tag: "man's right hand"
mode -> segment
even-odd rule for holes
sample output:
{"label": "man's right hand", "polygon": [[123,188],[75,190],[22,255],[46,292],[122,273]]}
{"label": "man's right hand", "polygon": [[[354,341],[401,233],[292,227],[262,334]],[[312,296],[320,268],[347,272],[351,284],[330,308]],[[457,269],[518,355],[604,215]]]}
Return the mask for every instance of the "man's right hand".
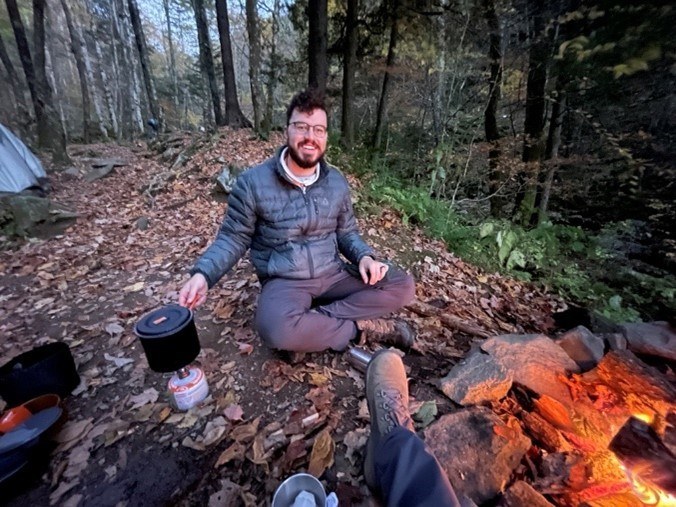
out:
{"label": "man's right hand", "polygon": [[200,273],[196,273],[184,284],[179,293],[179,304],[191,310],[199,306],[205,302],[207,297],[208,286],[206,278]]}

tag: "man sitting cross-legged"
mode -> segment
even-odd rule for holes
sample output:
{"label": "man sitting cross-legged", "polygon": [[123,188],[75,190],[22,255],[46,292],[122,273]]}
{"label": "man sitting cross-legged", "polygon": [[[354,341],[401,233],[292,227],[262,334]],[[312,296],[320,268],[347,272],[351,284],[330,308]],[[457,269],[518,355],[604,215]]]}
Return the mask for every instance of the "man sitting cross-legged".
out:
{"label": "man sitting cross-legged", "polygon": [[[265,344],[277,349],[300,352],[345,349],[350,341],[366,336],[402,347],[411,347],[414,337],[412,329],[402,321],[380,319],[384,315],[395,311],[413,300],[415,293],[414,281],[410,275],[380,260],[360,236],[353,211],[349,187],[344,175],[325,161],[328,126],[327,108],[322,95],[310,90],[295,95],[287,110],[286,142],[272,158],[240,175],[229,199],[227,212],[217,237],[191,270],[192,276],[179,292],[179,304],[192,308],[205,302],[208,290],[250,249],[252,262],[262,285],[255,318],[255,327]],[[349,262],[342,261],[341,253]]]}

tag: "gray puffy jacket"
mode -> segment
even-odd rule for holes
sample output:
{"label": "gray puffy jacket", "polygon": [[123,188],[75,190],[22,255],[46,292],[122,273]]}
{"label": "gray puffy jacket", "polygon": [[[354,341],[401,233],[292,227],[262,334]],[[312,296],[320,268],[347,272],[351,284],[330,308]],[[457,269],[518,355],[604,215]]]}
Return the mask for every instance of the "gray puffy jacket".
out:
{"label": "gray puffy jacket", "polygon": [[335,168],[322,161],[318,181],[304,189],[290,182],[279,160],[282,147],[274,157],[240,175],[229,198],[227,212],[217,237],[191,270],[191,274],[202,272],[211,288],[251,247],[251,259],[261,282],[273,277],[300,279],[316,278],[335,272],[343,267],[339,252],[356,265],[364,255],[374,255],[373,251],[360,237],[353,211],[348,184],[344,176]]}

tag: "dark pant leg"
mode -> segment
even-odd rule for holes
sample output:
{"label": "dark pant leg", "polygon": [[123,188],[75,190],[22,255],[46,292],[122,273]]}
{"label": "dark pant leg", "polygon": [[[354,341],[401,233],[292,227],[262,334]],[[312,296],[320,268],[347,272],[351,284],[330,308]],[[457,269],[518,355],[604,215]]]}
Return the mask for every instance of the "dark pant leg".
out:
{"label": "dark pant leg", "polygon": [[329,288],[320,295],[318,310],[326,315],[340,319],[345,319],[353,321],[377,318],[396,311],[415,299],[415,283],[413,277],[399,268],[392,266],[388,271],[385,278],[373,286],[363,283],[360,277],[355,276],[346,270],[342,270],[331,279]]}
{"label": "dark pant leg", "polygon": [[301,352],[312,352],[330,349],[343,350],[356,334],[356,328],[352,321],[335,318],[310,309],[313,301],[327,286],[327,281],[322,279],[306,280],[292,280],[276,278],[264,283],[259,297],[255,320],[256,330],[266,345],[276,349]]}
{"label": "dark pant leg", "polygon": [[448,478],[438,462],[416,434],[402,427],[398,427],[391,432],[375,447],[375,466],[376,478],[383,497],[388,507],[459,507],[460,505]]}

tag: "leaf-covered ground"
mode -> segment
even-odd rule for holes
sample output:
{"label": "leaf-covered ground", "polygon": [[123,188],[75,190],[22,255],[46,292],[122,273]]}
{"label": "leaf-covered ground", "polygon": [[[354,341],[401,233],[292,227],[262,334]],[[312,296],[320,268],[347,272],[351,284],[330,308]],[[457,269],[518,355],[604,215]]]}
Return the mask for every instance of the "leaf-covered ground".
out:
{"label": "leaf-covered ground", "polygon": [[[204,504],[216,493],[246,505],[263,505],[283,478],[293,473],[308,470],[321,477],[329,491],[337,491],[342,505],[368,504],[370,498],[359,468],[369,427],[362,376],[347,364],[345,354],[332,352],[310,354],[298,363],[261,345],[251,326],[259,285],[247,259],[210,291],[208,302],[195,313],[202,349],[198,362],[207,375],[212,394],[205,404],[186,413],[170,408],[166,391],[168,376],[151,371],[132,329],[140,315],[176,299],[178,289],[187,278],[187,269],[213,238],[226,206],[225,198],[215,193],[213,179],[224,163],[245,167],[269,157],[281,139],[261,142],[247,132],[222,130],[217,138],[205,143],[159,193],[144,192],[150,182],[160,182],[171,164],[144,146],[92,145],[71,148],[76,167],[85,175],[93,157],[119,158],[128,163],[104,178],[89,183],[82,177],[55,174],[51,198],[76,210],[80,218],[54,238],[10,243],[0,254],[0,354],[4,361],[35,346],[54,340],[66,341],[73,353],[82,379],[80,387],[64,401],[68,416],[53,450],[24,474],[27,484],[4,493],[10,505],[125,505]],[[410,269],[417,278],[417,298],[439,310],[439,315],[424,317],[402,310],[419,332],[418,345],[405,357],[416,416],[421,427],[457,408],[435,388],[435,380],[449,371],[478,337],[458,332],[443,319],[444,314],[489,334],[544,331],[550,327],[550,313],[562,303],[528,285],[479,270],[448,252],[442,243],[427,238],[418,230],[405,227],[393,211],[383,209],[379,215],[359,218],[363,235],[381,252]]]}

